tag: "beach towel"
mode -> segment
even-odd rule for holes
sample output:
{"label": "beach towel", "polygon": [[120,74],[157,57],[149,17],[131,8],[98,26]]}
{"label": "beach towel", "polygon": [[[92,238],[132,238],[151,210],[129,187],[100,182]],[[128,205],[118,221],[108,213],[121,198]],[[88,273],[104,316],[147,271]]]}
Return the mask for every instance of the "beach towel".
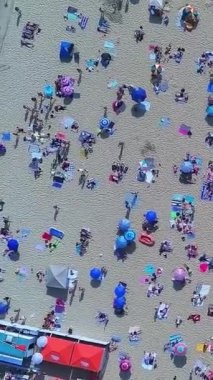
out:
{"label": "beach towel", "polygon": [[184,136],[188,136],[188,133],[191,132],[191,127],[184,124],[181,124],[179,127],[178,131],[179,133],[180,134]]}
{"label": "beach towel", "polygon": [[70,21],[77,21],[79,18],[78,14],[72,13],[67,13],[67,19]]}
{"label": "beach towel", "polygon": [[98,62],[94,59],[89,59],[85,61],[86,69],[89,69],[87,70],[91,71],[95,69],[96,66],[97,68],[96,62]]}
{"label": "beach towel", "polygon": [[147,171],[146,173],[145,182],[149,184],[153,183],[152,182],[154,177],[151,171]]}
{"label": "beach towel", "polygon": [[40,148],[38,144],[33,143],[29,145],[28,150],[29,153],[39,153],[40,152]]}
{"label": "beach towel", "polygon": [[179,334],[172,334],[174,335],[170,335],[169,339],[169,343],[172,345],[174,345],[178,343],[183,341],[183,339],[181,335]]}
{"label": "beach towel", "polygon": [[49,234],[52,236],[53,236],[59,239],[63,239],[64,235],[65,234],[61,231],[55,228],[51,227],[49,230]]}
{"label": "beach towel", "polygon": [[35,249],[41,252],[43,252],[46,248],[45,244],[41,243],[38,243],[35,247]]}
{"label": "beach towel", "polygon": [[209,294],[211,287],[212,286],[208,285],[202,284],[200,289],[199,292],[199,293],[201,297],[205,297]]}
{"label": "beach towel", "polygon": [[209,191],[208,186],[209,188],[209,184],[205,181],[204,181],[201,187],[201,191],[200,196],[201,200],[209,201],[213,201],[213,192]]}
{"label": "beach towel", "polygon": [[52,188],[53,187],[57,189],[61,189],[63,184],[58,182],[53,182],[52,184]]}
{"label": "beach towel", "polygon": [[116,52],[115,44],[111,41],[105,41],[104,43],[104,47],[105,51],[109,53],[110,55],[115,56],[117,55],[117,50]]}
{"label": "beach towel", "polygon": [[144,360],[143,358],[141,365],[142,367],[143,368],[150,371],[151,370],[153,370],[154,366],[152,365],[147,365]]}
{"label": "beach towel", "polygon": [[203,353],[204,351],[204,343],[197,343],[196,346],[195,350],[196,348],[196,352]]}
{"label": "beach towel", "polygon": [[72,180],[73,180],[75,171],[75,167],[73,163],[71,162],[68,168],[64,173],[65,179],[65,181],[69,181],[68,182]]}
{"label": "beach towel", "polygon": [[151,274],[155,273],[155,266],[152,264],[146,264],[144,268],[144,271],[146,275],[153,275]]}
{"label": "beach towel", "polygon": [[112,89],[116,89],[118,87],[118,83],[117,80],[110,80],[107,84],[107,88]]}
{"label": "beach towel", "polygon": [[82,16],[80,21],[79,24],[79,25],[83,31],[86,27],[89,19],[89,18],[85,16]]}
{"label": "beach towel", "polygon": [[32,231],[30,230],[32,229],[26,228],[21,228],[17,235],[17,238],[21,241],[22,241],[26,240]]}
{"label": "beach towel", "polygon": [[176,17],[175,22],[176,25],[179,31],[183,31],[184,30],[182,22],[182,16],[184,7],[180,9]]}
{"label": "beach towel", "polygon": [[166,92],[168,90],[169,86],[168,81],[167,80],[163,80],[159,85],[159,90],[162,92]]}
{"label": "beach towel", "polygon": [[171,119],[167,117],[163,117],[160,119],[159,126],[162,127],[167,127],[171,126]]}
{"label": "beach towel", "polygon": [[1,137],[2,141],[10,141],[12,137],[12,134],[9,132],[2,132]]}

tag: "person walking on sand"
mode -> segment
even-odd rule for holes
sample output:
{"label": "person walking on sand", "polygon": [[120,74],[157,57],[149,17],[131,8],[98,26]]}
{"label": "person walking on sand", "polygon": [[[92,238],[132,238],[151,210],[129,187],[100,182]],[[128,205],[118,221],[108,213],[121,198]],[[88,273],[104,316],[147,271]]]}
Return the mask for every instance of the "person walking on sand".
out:
{"label": "person walking on sand", "polygon": [[58,220],[57,219],[57,217],[59,213],[60,208],[56,205],[53,206],[53,207],[55,211],[54,212],[54,221]]}
{"label": "person walking on sand", "polygon": [[79,297],[79,301],[80,303],[83,299],[85,294],[85,288],[81,287],[79,287],[79,291],[80,293]]}
{"label": "person walking on sand", "polygon": [[79,75],[77,81],[77,85],[79,86],[82,80],[82,69],[78,68],[77,69]]}

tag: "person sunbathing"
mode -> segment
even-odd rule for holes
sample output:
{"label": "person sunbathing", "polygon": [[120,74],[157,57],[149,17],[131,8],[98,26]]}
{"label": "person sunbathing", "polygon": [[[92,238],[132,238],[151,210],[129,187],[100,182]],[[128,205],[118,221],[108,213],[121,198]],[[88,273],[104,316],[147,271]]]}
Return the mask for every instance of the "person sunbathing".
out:
{"label": "person sunbathing", "polygon": [[199,321],[200,321],[201,317],[199,314],[190,314],[188,318],[187,319],[187,320],[191,320],[195,323]]}
{"label": "person sunbathing", "polygon": [[186,93],[184,88],[182,88],[179,93],[178,91],[175,95],[175,101],[186,102],[188,101],[188,94]]}

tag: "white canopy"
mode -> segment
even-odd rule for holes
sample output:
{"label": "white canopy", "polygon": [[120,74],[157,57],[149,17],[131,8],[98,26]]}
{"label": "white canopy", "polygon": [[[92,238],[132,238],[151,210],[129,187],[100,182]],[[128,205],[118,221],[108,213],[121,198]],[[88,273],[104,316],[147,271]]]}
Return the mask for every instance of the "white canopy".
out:
{"label": "white canopy", "polygon": [[163,9],[163,8],[165,4],[165,0],[148,0],[149,6],[154,6],[158,9]]}

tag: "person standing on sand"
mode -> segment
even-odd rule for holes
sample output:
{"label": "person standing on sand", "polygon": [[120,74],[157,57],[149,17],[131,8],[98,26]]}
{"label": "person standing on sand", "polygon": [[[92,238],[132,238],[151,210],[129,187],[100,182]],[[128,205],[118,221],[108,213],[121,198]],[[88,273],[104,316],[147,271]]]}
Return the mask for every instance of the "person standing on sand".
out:
{"label": "person standing on sand", "polygon": [[77,85],[79,86],[82,80],[82,69],[78,68],[77,69],[79,75],[77,81]]}
{"label": "person standing on sand", "polygon": [[56,205],[54,205],[53,208],[55,209],[54,214],[54,221],[58,220],[57,219],[57,217],[59,213],[60,208]]}

